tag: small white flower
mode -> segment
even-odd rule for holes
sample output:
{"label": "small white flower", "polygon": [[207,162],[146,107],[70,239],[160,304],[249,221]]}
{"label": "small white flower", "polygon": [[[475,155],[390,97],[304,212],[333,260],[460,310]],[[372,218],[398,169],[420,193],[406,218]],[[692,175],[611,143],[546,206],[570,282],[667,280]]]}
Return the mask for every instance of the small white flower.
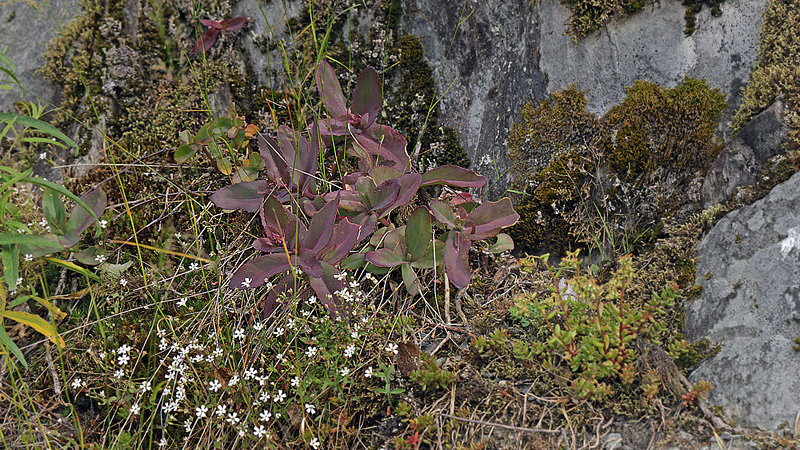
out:
{"label": "small white flower", "polygon": [[252,281],[252,279],[247,277],[241,282],[241,286],[244,288],[250,288],[250,284]]}
{"label": "small white flower", "polygon": [[99,222],[101,229],[105,229],[108,223],[108,221],[104,219],[102,220],[99,221]]}
{"label": "small white flower", "polygon": [[244,428],[240,428],[239,430],[238,428],[238,436],[241,437],[245,437],[246,433],[246,430]]}
{"label": "small white flower", "polygon": [[314,296],[312,295],[307,301],[307,302],[309,305],[313,305],[315,304],[317,300],[316,296]]}
{"label": "small white flower", "polygon": [[259,420],[263,422],[268,422],[272,416],[272,414],[270,411],[266,410],[264,410],[259,416]]}
{"label": "small white flower", "polygon": [[185,297],[180,299],[179,299],[176,304],[179,307],[183,307],[185,306],[187,302],[187,298]]}
{"label": "small white flower", "polygon": [[295,376],[291,381],[291,385],[294,387],[299,387],[300,383],[300,378],[297,376]]}
{"label": "small white flower", "polygon": [[39,160],[43,160],[45,159],[47,155],[46,156],[46,152],[43,152],[39,154]]}
{"label": "small white flower", "polygon": [[206,418],[207,416],[208,408],[204,405],[199,406],[201,407],[196,407],[196,416],[199,418]]}
{"label": "small white flower", "polygon": [[279,337],[283,335],[285,331],[283,327],[277,327],[273,332],[274,336]]}
{"label": "small white flower", "polygon": [[395,355],[398,354],[398,345],[396,344],[388,344],[386,348],[385,349],[387,352],[395,354]]}
{"label": "small white flower", "polygon": [[294,319],[288,319],[287,324],[287,328],[291,330],[295,329],[296,326],[295,321]]}
{"label": "small white flower", "polygon": [[314,405],[306,403],[305,405],[305,409],[307,413],[311,415],[315,414],[316,410]]}
{"label": "small white flower", "polygon": [[167,445],[167,441],[166,438],[162,437],[158,444],[159,447],[163,447]]}
{"label": "small white flower", "polygon": [[125,375],[125,374],[124,370],[120,369],[114,373],[113,378],[117,378],[120,379],[124,377]]}
{"label": "small white flower", "polygon": [[256,438],[260,438],[262,437],[266,434],[266,430],[263,425],[259,425],[259,426],[254,428],[253,431],[254,436],[258,437]]}
{"label": "small white flower", "polygon": [[198,269],[199,267],[199,263],[195,262],[192,262],[189,266],[189,271],[194,271]]}
{"label": "small white flower", "polygon": [[271,399],[271,395],[267,392],[265,391],[261,393],[259,397],[259,401],[266,403]]}
{"label": "small white flower", "polygon": [[153,388],[152,387],[149,381],[143,381],[141,385],[139,390],[144,393],[149,391]]}
{"label": "small white flower", "polygon": [[365,371],[364,376],[367,378],[371,378],[373,374],[373,369],[370,365]]}
{"label": "small white flower", "polygon": [[215,379],[209,385],[209,390],[213,392],[217,392],[222,386],[222,385],[219,381]]}
{"label": "small white flower", "polygon": [[355,354],[356,348],[355,344],[351,344],[346,347],[344,354],[345,359],[346,358],[350,358],[351,357]]}
{"label": "small white flower", "polygon": [[130,359],[130,356],[127,354],[121,354],[117,359],[117,364],[121,366],[122,366],[128,363]]}
{"label": "small white flower", "polygon": [[346,278],[346,275],[344,273],[340,273],[333,276],[337,279],[337,280],[342,281]]}
{"label": "small white flower", "polygon": [[315,450],[319,448],[321,444],[318,438],[317,437],[313,437],[309,443],[309,445],[315,449]]}
{"label": "small white flower", "polygon": [[229,387],[230,386],[234,386],[238,383],[240,379],[238,375],[233,375],[228,382]]}
{"label": "small white flower", "polygon": [[121,346],[116,350],[117,354],[121,355],[126,354],[132,350],[132,347],[126,344],[124,344]]}
{"label": "small white flower", "polygon": [[130,414],[133,415],[138,415],[140,412],[140,406],[137,404],[135,404],[131,406],[130,410]]}
{"label": "small white flower", "polygon": [[253,324],[253,328],[257,331],[261,331],[264,327],[265,326],[263,322],[255,322],[257,323]]}
{"label": "small white flower", "polygon": [[218,405],[216,409],[216,415],[221,417],[224,416],[227,410],[227,409],[226,405]]}
{"label": "small white flower", "polygon": [[101,263],[101,264],[105,262],[107,258],[104,254],[99,254],[94,258],[96,262]]}
{"label": "small white flower", "polygon": [[82,379],[80,378],[75,378],[72,383],[71,386],[73,390],[76,390],[80,388],[82,384]]}
{"label": "small white flower", "polygon": [[253,368],[252,367],[246,370],[245,369],[244,376],[245,380],[249,380],[255,378],[257,373],[257,371]]}
{"label": "small white flower", "polygon": [[340,370],[340,373],[342,377],[346,377],[350,373],[350,369],[346,367],[345,367]]}
{"label": "small white flower", "polygon": [[281,402],[286,398],[286,394],[281,390],[279,389],[277,394],[273,397],[273,401],[276,403],[280,403]]}
{"label": "small white flower", "polygon": [[126,286],[128,282],[127,281],[125,278],[121,278],[119,281],[120,285],[124,287],[125,286]]}
{"label": "small white flower", "polygon": [[175,233],[174,235],[176,239],[181,239],[181,233],[177,232],[179,233]]}
{"label": "small white flower", "polygon": [[25,262],[29,262],[33,260],[33,255],[31,254],[25,254],[24,256],[24,260]]}
{"label": "small white flower", "polygon": [[236,412],[232,412],[230,413],[229,413],[226,420],[229,424],[234,425],[238,424],[240,420],[237,413]]}
{"label": "small white flower", "polygon": [[240,328],[239,328],[234,332],[233,337],[233,339],[243,340],[245,337],[245,333],[244,329]]}
{"label": "small white flower", "polygon": [[305,354],[308,358],[312,358],[316,355],[317,351],[317,349],[315,346],[311,346],[306,350]]}
{"label": "small white flower", "polygon": [[358,331],[355,330],[351,332],[351,338],[355,339],[358,338],[359,334]]}

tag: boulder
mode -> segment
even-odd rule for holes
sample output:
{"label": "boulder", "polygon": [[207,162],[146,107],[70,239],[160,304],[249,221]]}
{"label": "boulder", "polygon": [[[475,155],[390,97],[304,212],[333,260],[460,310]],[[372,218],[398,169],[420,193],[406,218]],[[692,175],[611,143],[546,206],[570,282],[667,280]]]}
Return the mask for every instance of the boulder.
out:
{"label": "boulder", "polygon": [[788,132],[788,127],[786,119],[786,107],[783,101],[778,99],[769,108],[755,116],[739,132],[734,138],[729,141],[705,177],[702,188],[701,201],[704,208],[724,202],[733,195],[738,187],[752,184],[756,182],[759,175],[766,165],[769,159],[784,152],[782,143]]}
{"label": "boulder", "polygon": [[[29,2],[13,2],[3,5],[0,11],[0,52],[7,46],[5,54],[17,68],[16,75],[25,90],[25,95],[21,97],[19,89],[15,87],[11,90],[0,90],[0,112],[14,111],[14,103],[20,100],[31,101],[41,100],[42,105],[51,107],[59,105],[59,94],[57,88],[46,81],[37,71],[44,63],[43,55],[47,44],[57,33],[59,26],[63,26],[80,11],[77,0],[51,0],[48,2],[36,3],[40,5],[37,10]],[[4,73],[0,78],[6,78]]]}
{"label": "boulder", "polygon": [[709,403],[723,407],[727,415],[738,425],[773,431],[786,427],[793,427],[800,407],[800,354],[792,348],[800,334],[800,172],[772,190],[765,198],[730,213],[720,220],[698,246],[697,283],[703,287],[701,297],[687,305],[685,326],[686,336],[692,342],[707,338],[711,345],[719,345],[719,353],[703,362],[690,376],[690,381],[709,380],[715,388],[709,395]]}
{"label": "boulder", "polygon": [[418,36],[423,46],[426,58],[435,72],[440,94],[447,92],[441,102],[441,117],[443,123],[455,129],[472,163],[472,168],[488,177],[490,185],[489,195],[495,197],[503,193],[508,180],[507,139],[512,122],[519,119],[519,111],[526,101],[543,97],[545,81],[539,69],[539,24],[537,20],[535,3],[528,0],[514,0],[471,2],[463,8],[459,2],[444,9],[440,0],[412,0],[404,8],[400,28],[401,34],[412,34]]}

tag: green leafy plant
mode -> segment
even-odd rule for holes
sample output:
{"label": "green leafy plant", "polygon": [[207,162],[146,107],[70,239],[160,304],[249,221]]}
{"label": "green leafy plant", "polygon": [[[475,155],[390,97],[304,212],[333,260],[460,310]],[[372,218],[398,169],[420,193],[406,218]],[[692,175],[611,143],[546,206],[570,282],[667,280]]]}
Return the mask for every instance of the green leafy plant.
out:
{"label": "green leafy plant", "polygon": [[[246,182],[255,180],[259,171],[264,169],[264,164],[259,153],[250,151],[249,147],[250,141],[259,131],[258,127],[245,121],[243,117],[222,117],[204,125],[193,137],[185,130],[179,133],[182,144],[175,150],[174,157],[177,163],[183,163],[192,158],[197,152],[204,152],[210,160],[214,161],[218,170],[225,175],[231,175],[234,183]],[[244,155],[238,154],[244,150]]]}
{"label": "green leafy plant", "polygon": [[[663,331],[659,326],[654,325],[656,316],[665,314],[665,309],[671,307],[677,297],[677,287],[667,286],[659,293],[654,292],[650,300],[640,305],[633,304],[626,294],[634,276],[630,257],[620,258],[618,270],[606,284],[600,286],[593,278],[581,274],[577,251],[568,253],[557,268],[546,265],[549,254],[539,257],[550,273],[552,281],[549,297],[539,300],[534,297],[535,307],[550,329],[550,336],[546,343],[549,350],[559,352],[575,376],[572,386],[582,398],[600,399],[610,394],[610,387],[603,380],[618,379],[626,384],[632,383],[635,371],[633,365],[637,352],[633,343],[637,338],[658,339]],[[561,277],[569,274],[573,275],[567,280]]]}
{"label": "green leafy plant", "polygon": [[[31,175],[32,169],[21,173],[0,165],[0,239],[4,276],[7,284],[12,290],[16,288],[19,271],[20,255],[29,260],[72,248],[78,244],[82,233],[94,222],[99,223],[99,218],[106,209],[107,199],[104,191],[97,189],[78,197],[62,186]],[[42,207],[48,234],[33,234],[30,228],[20,221],[20,210],[8,200],[16,183],[30,183],[44,188],[42,198]],[[90,246],[74,252],[75,260],[87,265],[96,265],[105,261],[105,254],[99,246]],[[70,262],[49,257],[48,261],[99,280],[95,275]],[[62,195],[76,202],[68,218],[65,206],[61,198]],[[97,231],[98,236],[102,227],[98,226]]]}
{"label": "green leafy plant", "polygon": [[454,380],[453,374],[440,368],[436,362],[435,358],[426,352],[422,352],[420,359],[420,366],[418,370],[414,371],[410,374],[410,378],[421,386],[424,392],[447,388]]}

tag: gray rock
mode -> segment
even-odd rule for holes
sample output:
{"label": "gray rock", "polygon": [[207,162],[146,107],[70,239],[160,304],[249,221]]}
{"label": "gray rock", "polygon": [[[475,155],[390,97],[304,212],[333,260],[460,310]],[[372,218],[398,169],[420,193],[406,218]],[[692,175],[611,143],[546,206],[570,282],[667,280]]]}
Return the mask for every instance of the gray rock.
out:
{"label": "gray rock", "polygon": [[47,2],[37,2],[41,7],[37,10],[25,2],[5,2],[0,10],[0,51],[7,46],[6,55],[17,68],[17,77],[25,90],[25,95],[21,97],[19,89],[15,88],[9,91],[0,90],[0,112],[14,111],[14,103],[20,100],[31,101],[40,100],[43,105],[58,106],[58,89],[46,81],[37,71],[44,63],[43,53],[47,44],[56,34],[59,26],[63,26],[80,11],[76,0],[51,0]]}
{"label": "gray rock", "polygon": [[413,0],[405,8],[400,28],[401,33],[418,36],[438,80],[439,92],[449,89],[441,104],[442,121],[456,130],[463,147],[472,161],[473,168],[487,177],[492,184],[490,195],[497,196],[503,193],[508,178],[507,139],[510,128],[525,101],[543,97],[544,78],[538,69],[539,51],[538,25],[534,3],[529,0],[516,0],[469,2],[463,11],[459,3],[443,9],[441,0]]}
{"label": "gray rock", "polygon": [[763,170],[769,159],[784,152],[782,144],[788,132],[786,118],[785,103],[781,100],[776,100],[769,108],[755,116],[740,131],[735,137],[728,142],[718,158],[711,167],[703,182],[701,198],[703,207],[706,208],[723,202],[732,196],[738,187],[755,183],[759,174]]}
{"label": "gray rock", "polygon": [[579,88],[588,90],[589,111],[601,115],[624,98],[624,88],[640,78],[671,87],[677,86],[686,75],[707,79],[710,87],[719,89],[728,96],[731,107],[736,108],[740,102],[740,90],[747,80],[757,55],[761,15],[767,0],[727,0],[721,6],[723,13],[718,17],[712,17],[706,7],[697,16],[697,32],[687,38],[683,33],[685,8],[679,1],[664,1],[648,4],[645,9],[621,20],[614,20],[601,30],[575,44],[570,36],[564,35],[564,23],[569,19],[569,11],[557,0],[541,0],[539,10],[539,22],[541,29],[541,69],[547,76],[547,94],[552,93],[574,82]]}
{"label": "gray rock", "polygon": [[722,348],[717,355],[703,362],[691,375],[690,381],[709,380],[715,388],[709,395],[709,403],[721,406],[738,425],[774,431],[788,425],[793,426],[800,407],[800,355],[792,349],[794,339],[800,336],[800,173],[776,187],[763,200],[729,213],[713,228],[698,246],[699,261],[697,283],[703,287],[702,296],[687,307],[685,324],[687,338],[692,342],[705,338]]}

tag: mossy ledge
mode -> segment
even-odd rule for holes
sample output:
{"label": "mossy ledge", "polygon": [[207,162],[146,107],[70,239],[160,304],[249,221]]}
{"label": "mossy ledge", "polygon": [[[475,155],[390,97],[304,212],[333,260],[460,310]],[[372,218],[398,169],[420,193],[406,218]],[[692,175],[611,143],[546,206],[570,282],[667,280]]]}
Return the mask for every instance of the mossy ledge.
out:
{"label": "mossy ledge", "polygon": [[571,86],[537,105],[530,103],[523,108],[521,121],[512,127],[509,142],[514,188],[526,194],[519,203],[520,222],[510,231],[521,250],[528,251],[550,251],[561,254],[570,249],[587,248],[604,256],[629,252],[657,236],[664,220],[688,205],[696,205],[697,180],[721,151],[721,143],[714,137],[717,120],[726,105],[723,95],[701,80],[686,78],[683,83],[672,89],[665,89],[653,83],[640,81],[628,88],[625,100],[599,118],[587,112],[584,93]]}

